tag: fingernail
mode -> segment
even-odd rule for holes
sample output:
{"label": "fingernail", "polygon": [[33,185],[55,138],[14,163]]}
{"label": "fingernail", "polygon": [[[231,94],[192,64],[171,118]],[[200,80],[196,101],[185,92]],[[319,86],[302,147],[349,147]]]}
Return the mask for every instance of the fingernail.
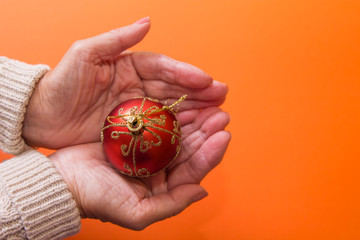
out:
{"label": "fingernail", "polygon": [[136,21],[135,24],[143,24],[149,22],[150,22],[150,17],[148,16],[146,17],[145,17]]}
{"label": "fingernail", "polygon": [[213,83],[219,85],[223,86],[227,86],[228,85],[224,83],[216,80],[214,80]]}

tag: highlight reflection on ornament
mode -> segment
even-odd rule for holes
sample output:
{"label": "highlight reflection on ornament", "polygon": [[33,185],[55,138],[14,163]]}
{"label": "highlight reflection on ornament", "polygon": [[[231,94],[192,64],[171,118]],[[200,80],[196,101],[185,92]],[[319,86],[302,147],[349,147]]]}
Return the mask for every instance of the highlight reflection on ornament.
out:
{"label": "highlight reflection on ornament", "polygon": [[178,104],[185,99],[186,95],[168,107],[157,100],[145,97],[133,99],[124,102],[117,106],[107,117],[101,130],[101,139],[104,150],[110,162],[121,172],[129,176],[146,177],[153,175],[165,168],[174,161],[180,152],[181,140],[181,130],[173,110],[174,106]]}

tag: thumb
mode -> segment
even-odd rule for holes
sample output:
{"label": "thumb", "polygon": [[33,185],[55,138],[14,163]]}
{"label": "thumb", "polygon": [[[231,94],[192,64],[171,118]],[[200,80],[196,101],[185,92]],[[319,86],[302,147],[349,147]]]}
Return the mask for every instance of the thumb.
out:
{"label": "thumb", "polygon": [[89,54],[88,58],[110,58],[115,56],[119,54],[129,48],[133,46],[142,40],[148,32],[150,28],[150,17],[146,17],[141,19],[130,25],[116,29],[110,31],[96,36],[88,39],[78,41],[75,47],[79,50],[83,50]]}

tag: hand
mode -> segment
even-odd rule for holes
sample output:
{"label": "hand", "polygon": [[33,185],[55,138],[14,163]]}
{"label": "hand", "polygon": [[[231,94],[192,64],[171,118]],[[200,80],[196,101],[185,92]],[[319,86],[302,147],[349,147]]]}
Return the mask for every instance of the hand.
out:
{"label": "hand", "polygon": [[223,130],[229,121],[229,116],[218,108],[214,107],[203,111],[193,110],[185,111],[177,115],[179,121],[182,126],[182,148],[179,156],[169,168],[152,177],[143,179],[132,178],[119,173],[107,162],[100,143],[94,143],[75,146],[59,150],[49,157],[63,177],[74,197],[80,210],[82,217],[94,218],[113,223],[131,229],[140,230],[154,222],[176,215],[191,204],[207,196],[207,192],[199,185],[201,181],[207,174],[212,169],[221,161],[230,140],[230,134]]}
{"label": "hand", "polygon": [[148,52],[129,52],[125,50],[141,41],[150,29],[150,23],[147,17],[131,25],[118,29],[84,40],[77,41],[68,51],[55,69],[47,73],[36,87],[28,105],[23,127],[23,136],[27,143],[32,146],[51,148],[60,148],[73,145],[99,141],[101,126],[106,116],[115,106],[124,101],[135,97],[146,96],[170,102],[188,93],[187,100],[181,104],[182,109],[193,109],[219,105],[224,101],[227,90],[226,85],[213,81],[211,77],[197,68],[188,64],[179,62],[162,55]]}

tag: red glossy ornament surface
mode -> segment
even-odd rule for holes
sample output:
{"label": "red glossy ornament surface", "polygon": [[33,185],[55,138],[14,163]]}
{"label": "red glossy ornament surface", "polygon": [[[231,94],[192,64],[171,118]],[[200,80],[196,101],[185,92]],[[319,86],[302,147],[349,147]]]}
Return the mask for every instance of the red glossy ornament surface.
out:
{"label": "red glossy ornament surface", "polygon": [[150,176],[160,171],[165,168],[176,158],[179,153],[181,144],[181,132],[179,124],[171,108],[163,105],[162,103],[156,100],[148,98],[137,98],[126,101],[115,107],[107,117],[104,123],[101,133],[102,144],[105,152],[110,162],[121,172],[129,176],[144,177]]}

